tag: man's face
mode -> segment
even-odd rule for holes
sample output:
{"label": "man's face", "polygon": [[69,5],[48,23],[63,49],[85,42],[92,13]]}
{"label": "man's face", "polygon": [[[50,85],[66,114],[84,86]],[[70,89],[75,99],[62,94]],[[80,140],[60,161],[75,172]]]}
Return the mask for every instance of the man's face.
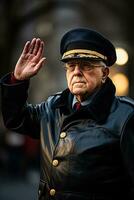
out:
{"label": "man's face", "polygon": [[72,94],[76,95],[77,99],[80,101],[82,101],[86,99],[87,97],[88,96],[94,93],[102,84],[102,79],[107,77],[109,72],[109,70],[102,61],[88,61],[80,60],[82,61],[76,60],[71,60],[65,64],[66,70],[66,74],[68,87]]}

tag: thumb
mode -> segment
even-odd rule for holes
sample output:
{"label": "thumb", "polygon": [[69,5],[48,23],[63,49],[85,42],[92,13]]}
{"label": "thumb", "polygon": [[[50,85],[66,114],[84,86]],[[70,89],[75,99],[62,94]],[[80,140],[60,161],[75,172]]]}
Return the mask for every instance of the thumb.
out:
{"label": "thumb", "polygon": [[38,72],[42,67],[45,62],[46,64],[46,57],[43,57],[38,63],[35,67],[35,71]]}

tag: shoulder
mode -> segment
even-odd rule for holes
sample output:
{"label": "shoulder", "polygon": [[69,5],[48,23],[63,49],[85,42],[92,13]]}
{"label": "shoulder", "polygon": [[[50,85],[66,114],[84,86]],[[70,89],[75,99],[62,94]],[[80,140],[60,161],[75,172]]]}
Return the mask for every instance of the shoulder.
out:
{"label": "shoulder", "polygon": [[120,111],[121,115],[125,115],[121,117],[124,117],[128,119],[131,115],[132,116],[134,112],[134,100],[132,98],[125,96],[119,96],[117,97],[118,101],[118,107]]}
{"label": "shoulder", "polygon": [[113,104],[111,115],[113,119],[114,118],[116,120],[116,124],[117,123],[123,127],[126,122],[134,115],[134,100],[128,97],[124,96],[117,96],[116,95],[115,100]]}
{"label": "shoulder", "polygon": [[55,105],[55,104],[60,98],[62,94],[62,91],[58,92],[57,92],[51,95],[47,98],[46,103],[48,107]]}
{"label": "shoulder", "polygon": [[130,129],[134,131],[134,100],[132,98],[124,96],[120,96],[122,97],[117,97],[120,103],[121,103],[121,107],[125,109],[120,109],[124,111],[125,112],[121,112],[121,116],[122,114],[121,118],[124,117],[122,118],[126,118],[126,120],[123,127],[123,130],[130,130]]}
{"label": "shoulder", "polygon": [[61,97],[62,91],[58,92],[57,92],[53,94],[48,97],[47,101],[52,101],[56,100]]}
{"label": "shoulder", "polygon": [[127,106],[129,106],[133,108],[134,108],[134,100],[132,98],[125,96],[117,96],[118,101],[123,104]]}
{"label": "shoulder", "polygon": [[58,92],[50,96],[47,101],[49,105],[53,107],[55,109],[60,108],[65,106],[65,108],[68,104],[69,106],[72,101],[72,98],[73,96],[70,92],[68,88],[60,92]]}

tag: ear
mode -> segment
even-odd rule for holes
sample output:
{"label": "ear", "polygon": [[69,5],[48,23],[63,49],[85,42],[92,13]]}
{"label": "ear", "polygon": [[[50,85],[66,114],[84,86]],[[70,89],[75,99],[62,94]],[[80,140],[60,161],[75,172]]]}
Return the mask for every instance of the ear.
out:
{"label": "ear", "polygon": [[107,67],[103,67],[102,70],[102,83],[106,83],[105,82],[109,74],[109,68]]}

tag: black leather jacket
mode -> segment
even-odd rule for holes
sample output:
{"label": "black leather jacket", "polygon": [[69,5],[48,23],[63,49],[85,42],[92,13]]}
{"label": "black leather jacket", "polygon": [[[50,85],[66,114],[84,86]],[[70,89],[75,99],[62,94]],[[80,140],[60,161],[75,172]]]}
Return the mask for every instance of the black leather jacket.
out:
{"label": "black leather jacket", "polygon": [[111,80],[108,78],[106,82],[94,97],[89,105],[82,108],[78,111],[72,111],[72,95],[68,89],[62,92],[49,97],[46,101],[38,105],[31,105],[27,103],[28,90],[29,82],[27,81],[11,85],[10,83],[10,73],[1,79],[2,91],[2,110],[5,126],[9,129],[20,133],[29,135],[34,138],[40,138],[41,142],[41,177],[39,191],[39,199],[42,200],[99,200],[110,200],[123,199],[125,200],[134,199],[134,114],[134,101],[126,97],[115,97],[115,88]]}

